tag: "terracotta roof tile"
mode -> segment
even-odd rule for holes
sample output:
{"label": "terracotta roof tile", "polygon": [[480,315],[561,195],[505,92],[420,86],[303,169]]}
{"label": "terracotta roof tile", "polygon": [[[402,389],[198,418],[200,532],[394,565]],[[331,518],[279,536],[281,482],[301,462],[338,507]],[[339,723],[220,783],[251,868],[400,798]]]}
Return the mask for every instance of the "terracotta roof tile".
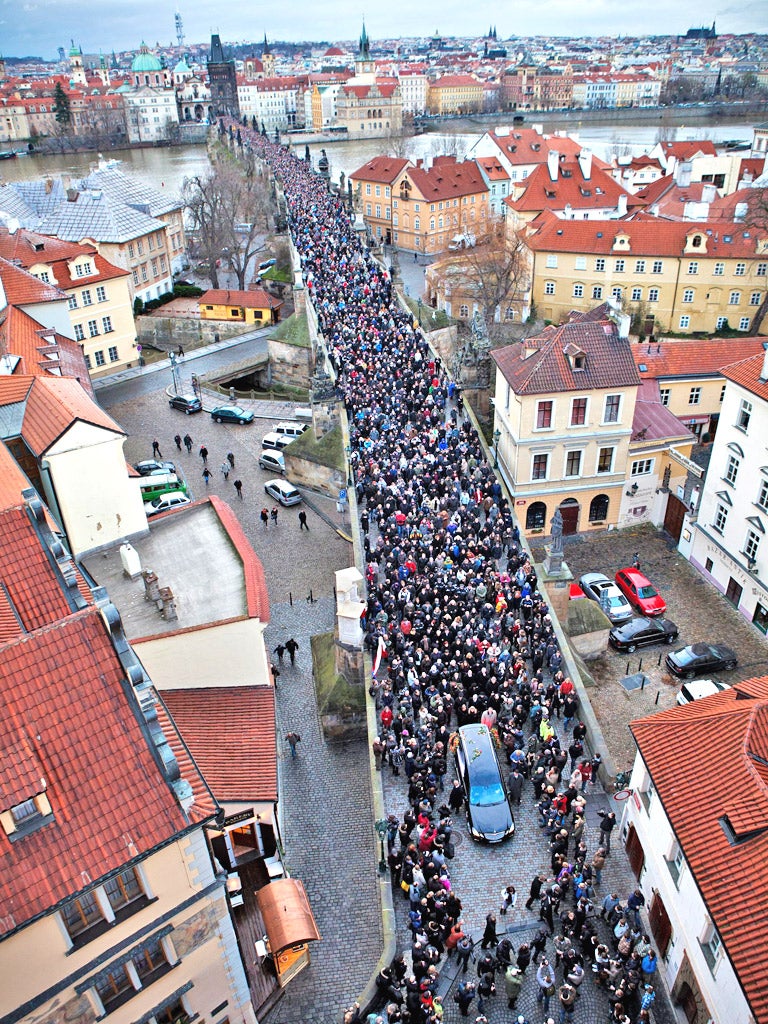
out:
{"label": "terracotta roof tile", "polygon": [[283,305],[282,301],[275,298],[262,289],[257,288],[244,291],[221,289],[210,289],[198,298],[199,305],[230,305],[243,306],[250,309],[258,308],[267,309],[277,308]]}
{"label": "terracotta roof tile", "polygon": [[408,174],[425,201],[430,203],[462,196],[484,193],[488,193],[488,188],[475,161],[471,160],[460,162],[451,157],[437,157],[429,170],[419,167],[411,167]]}
{"label": "terracotta roof tile", "polygon": [[34,375],[18,375],[6,376],[0,375],[0,406],[4,406],[19,403],[25,401],[35,379]]}
{"label": "terracotta roof tile", "polygon": [[68,429],[78,420],[124,436],[122,428],[96,404],[84,390],[78,381],[72,378],[36,377],[28,396],[23,424],[23,438],[37,457],[42,454]]}
{"label": "terracotta roof tile", "polygon": [[274,689],[270,686],[224,687],[168,690],[163,693],[163,698],[177,727],[218,802],[247,801],[275,802],[277,798],[277,762]]}
{"label": "terracotta roof tile", "polygon": [[43,282],[23,269],[12,264],[5,259],[0,258],[0,278],[9,304],[22,306],[34,303],[61,300],[66,300],[66,294],[54,286]]}
{"label": "terracotta roof tile", "polygon": [[593,166],[589,178],[585,178],[578,160],[573,159],[559,162],[557,180],[552,181],[547,164],[538,165],[524,181],[515,183],[513,189],[518,198],[509,197],[504,203],[521,212],[529,212],[545,210],[563,210],[568,205],[575,209],[600,209],[617,207],[621,196],[626,198],[628,208],[644,206],[644,202],[628,192],[607,173]]}
{"label": "terracotta roof tile", "polygon": [[[665,379],[679,377],[723,377],[723,368],[734,362],[762,352],[763,338],[752,338],[677,340],[668,340],[658,344],[651,343],[633,346],[633,353],[642,378]],[[639,368],[643,364],[646,370]]]}
{"label": "terracotta roof tile", "polygon": [[[768,928],[768,878],[763,868],[768,857],[768,789],[765,778],[765,764],[768,757],[768,676],[739,683],[724,692],[630,723],[630,728],[684,856],[742,986],[755,1021],[768,1021],[768,977],[756,955]],[[718,763],[728,765],[728,771],[701,771],[702,751],[717,751]],[[735,832],[739,841],[730,841],[728,832]],[[744,898],[745,886],[749,891],[749,899]]]}
{"label": "terracotta roof tile", "polygon": [[407,159],[385,156],[378,156],[369,161],[350,175],[351,180],[360,181],[380,182],[386,184],[391,185],[404,168],[410,164]]}
{"label": "terracotta roof tile", "polygon": [[761,376],[765,357],[764,352],[729,365],[723,370],[723,374],[726,378],[743,387],[764,401],[768,401],[768,381],[761,380]]}

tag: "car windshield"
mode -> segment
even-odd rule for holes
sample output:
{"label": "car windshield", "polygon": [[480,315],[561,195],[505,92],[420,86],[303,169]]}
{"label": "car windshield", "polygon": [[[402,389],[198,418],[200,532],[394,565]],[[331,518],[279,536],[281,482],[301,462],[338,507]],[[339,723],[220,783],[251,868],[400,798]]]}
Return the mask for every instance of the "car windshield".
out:
{"label": "car windshield", "polygon": [[676,653],[676,660],[682,664],[688,664],[702,656],[702,651],[695,652],[691,647],[686,647]]}
{"label": "car windshield", "polygon": [[649,599],[658,596],[658,593],[652,585],[648,585],[638,588],[638,596],[645,599]]}
{"label": "car windshield", "polygon": [[627,603],[624,597],[620,595],[614,595],[616,596],[605,597],[604,599],[608,604],[612,608],[623,607]]}
{"label": "car windshield", "polygon": [[476,806],[491,806],[504,802],[505,797],[503,788],[499,779],[495,781],[482,782],[479,784],[473,784],[471,792],[471,803]]}

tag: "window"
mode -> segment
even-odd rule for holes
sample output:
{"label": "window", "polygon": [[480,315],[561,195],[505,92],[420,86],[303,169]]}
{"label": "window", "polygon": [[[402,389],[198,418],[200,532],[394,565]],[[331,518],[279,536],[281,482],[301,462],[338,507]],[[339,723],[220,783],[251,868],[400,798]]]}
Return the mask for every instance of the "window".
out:
{"label": "window", "polygon": [[663,406],[669,406],[669,402],[670,398],[671,390],[670,388],[660,388],[660,401]]}
{"label": "window", "polygon": [[103,316],[102,319],[102,328],[104,333],[111,333],[114,329],[112,325],[110,316]]}
{"label": "window", "polygon": [[594,497],[590,503],[589,514],[589,522],[593,523],[605,521],[608,517],[609,499],[607,495],[601,494]]}
{"label": "window", "polygon": [[98,328],[98,324],[96,320],[88,320],[88,328],[90,337],[94,337],[98,336],[99,332]]}
{"label": "window", "polygon": [[119,356],[118,355],[118,350],[116,346],[110,346],[108,350],[109,359],[112,362],[118,361]]}
{"label": "window", "polygon": [[694,300],[694,289],[684,289],[682,297],[682,303],[692,303]]}
{"label": "window", "polygon": [[147,265],[142,263],[141,268],[141,277],[143,282],[147,282],[148,278]]}
{"label": "window", "polygon": [[84,354],[84,358],[86,367],[89,371],[92,369],[92,364],[91,359],[89,354]]}
{"label": "window", "polygon": [[366,183],[366,195],[371,195],[372,193],[372,187],[370,183]]}
{"label": "window", "polygon": [[619,423],[621,395],[608,395],[605,400],[603,423]]}
{"label": "window", "polygon": [[370,217],[372,214],[372,204],[367,202],[366,207],[366,216]]}
{"label": "window", "polygon": [[581,284],[575,284],[573,287],[573,296],[579,298],[583,297],[584,293],[584,286]]}
{"label": "window", "polygon": [[138,240],[136,244],[137,250],[138,255],[142,255],[144,251],[143,245],[143,241],[142,240]]}
{"label": "window", "polygon": [[99,350],[94,353],[96,365],[99,366],[103,366],[105,363],[105,359],[103,350]]}
{"label": "window", "polygon": [[689,261],[687,269],[687,273],[690,275],[697,275],[699,271],[699,261]]}
{"label": "window", "polygon": [[645,273],[646,267],[646,260],[637,260],[635,266],[635,273]]}
{"label": "window", "polygon": [[92,265],[90,261],[85,261],[75,265],[75,276],[78,277],[89,276],[92,272]]}
{"label": "window", "polygon": [[506,308],[505,315],[505,319],[509,321],[513,321],[515,317],[515,312],[512,306]]}
{"label": "window", "polygon": [[690,325],[690,315],[681,315],[679,321],[679,329],[688,329]]}
{"label": "window", "polygon": [[555,295],[555,282],[551,281],[545,282],[545,287],[544,291],[546,295]]}
{"label": "window", "polygon": [[716,325],[716,330],[720,330],[728,327],[728,321],[727,317],[721,316],[717,318]]}
{"label": "window", "polygon": [[103,887],[109,902],[113,910],[117,910],[140,898],[144,895],[137,873],[133,867],[107,880]]}
{"label": "window", "polygon": [[620,301],[622,297],[622,288],[618,286],[611,288],[611,294],[615,299]]}
{"label": "window", "polygon": [[531,504],[528,508],[526,515],[526,530],[539,530],[545,528],[547,510],[545,503],[538,501]]}
{"label": "window", "polygon": [[715,516],[712,525],[718,532],[723,533],[726,525],[729,512],[729,508],[728,507],[718,503],[716,507]]}
{"label": "window", "polygon": [[614,269],[616,273],[623,273],[625,269],[625,259],[617,259],[614,265]]}
{"label": "window", "polygon": [[631,297],[632,301],[641,301],[642,297],[642,288],[634,287],[631,291]]}
{"label": "window", "polygon": [[651,287],[648,292],[648,302],[657,302],[659,298],[659,288]]}
{"label": "window", "polygon": [[756,560],[760,541],[760,536],[755,530],[748,530],[746,536],[744,552],[748,560],[752,561]]}
{"label": "window", "polygon": [[586,396],[572,399],[570,425],[572,426],[583,425],[586,423],[587,401]]}
{"label": "window", "polygon": [[133,281],[134,285],[138,286],[139,282],[139,275],[138,270],[134,268],[132,272]]}
{"label": "window", "polygon": [[73,294],[68,297],[68,307],[70,310],[78,308],[77,296]]}
{"label": "window", "polygon": [[700,404],[701,396],[701,390],[702,390],[700,386],[695,386],[690,389],[688,403],[690,405],[696,405]]}
{"label": "window", "polygon": [[643,459],[632,462],[630,476],[648,475],[653,472],[655,460],[653,459]]}
{"label": "window", "polygon": [[602,299],[603,290],[601,286],[593,286],[592,291],[592,298],[597,300]]}
{"label": "window", "polygon": [[598,454],[597,469],[598,474],[612,473],[614,453],[615,449],[612,447],[601,447]]}
{"label": "window", "polygon": [[156,277],[158,274],[158,262],[156,257],[151,258],[151,267],[153,276]]}
{"label": "window", "polygon": [[746,400],[742,400],[737,418],[736,426],[745,432],[748,430],[752,409],[752,403]]}
{"label": "window", "polygon": [[37,276],[40,281],[44,283],[50,283],[50,277],[48,271],[41,271]]}
{"label": "window", "polygon": [[605,266],[606,262],[604,258],[596,258],[595,263],[595,271],[601,272],[605,270]]}
{"label": "window", "polygon": [[88,306],[92,304],[92,298],[91,293],[89,289],[85,289],[81,292],[82,306]]}
{"label": "window", "polygon": [[679,844],[675,843],[675,847],[673,855],[669,859],[665,858],[666,863],[676,887],[679,887],[679,879],[685,863],[684,856]]}
{"label": "window", "polygon": [[760,305],[761,299],[761,292],[752,292],[750,296],[749,305],[756,306]]}
{"label": "window", "polygon": [[82,324],[74,324],[74,333],[76,341],[83,341],[85,337],[84,330]]}
{"label": "window", "polygon": [[725,270],[725,262],[716,262],[714,266],[713,276],[724,276]]}
{"label": "window", "polygon": [[738,262],[735,267],[734,272],[735,276],[744,276],[746,273],[746,262]]}
{"label": "window", "polygon": [[548,464],[548,454],[539,454],[533,456],[532,469],[532,480],[544,480],[547,478]]}
{"label": "window", "polygon": [[739,321],[739,330],[744,331],[748,331],[750,328],[750,324],[751,322],[749,317],[741,317]]}
{"label": "window", "polygon": [[729,295],[729,304],[734,305],[740,304],[741,300],[741,293],[738,291],[731,291]]}
{"label": "window", "polygon": [[121,965],[101,974],[96,982],[95,987],[104,1008],[107,1013],[112,1009],[116,1009],[122,1002],[136,991],[134,987],[125,965]]}
{"label": "window", "polygon": [[132,955],[131,959],[136,969],[136,973],[144,986],[155,979],[163,969],[170,966],[161,941],[157,939],[151,939]]}
{"label": "window", "polygon": [[96,289],[96,297],[98,302],[103,302],[107,300],[106,290],[104,286],[98,286]]}
{"label": "window", "polygon": [[767,276],[768,272],[768,263],[764,262],[759,262],[756,267],[756,276]]}
{"label": "window", "polygon": [[576,256],[574,265],[576,270],[586,270],[587,266],[586,257],[584,256]]}
{"label": "window", "polygon": [[705,940],[700,941],[700,946],[705,959],[711,971],[714,973],[715,969],[722,954],[722,944],[718,931],[710,925]]}
{"label": "window", "polygon": [[160,255],[160,261],[161,273],[165,273],[167,269],[167,261],[165,255]]}
{"label": "window", "polygon": [[459,314],[461,318],[468,318],[469,310],[467,304],[462,304],[460,307]]}
{"label": "window", "polygon": [[73,939],[104,919],[93,891],[81,895],[64,906],[61,911],[61,916],[69,936]]}
{"label": "window", "polygon": [[655,260],[652,265],[652,273],[657,274],[661,274],[663,270],[663,261],[659,260]]}
{"label": "window", "polygon": [[728,457],[725,476],[725,480],[731,484],[735,484],[741,460],[736,456],[731,453]]}
{"label": "window", "polygon": [[549,400],[537,402],[536,429],[548,429],[552,427],[553,405],[553,401]]}
{"label": "window", "polygon": [[576,451],[571,451],[566,453],[565,477],[575,477],[580,475],[582,453],[581,449]]}

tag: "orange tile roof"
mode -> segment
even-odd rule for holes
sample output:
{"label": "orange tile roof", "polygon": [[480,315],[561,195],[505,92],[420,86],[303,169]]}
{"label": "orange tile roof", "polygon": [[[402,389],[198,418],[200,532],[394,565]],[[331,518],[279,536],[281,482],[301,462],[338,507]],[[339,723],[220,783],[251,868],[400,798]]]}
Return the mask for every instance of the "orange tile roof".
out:
{"label": "orange tile roof", "polygon": [[166,690],[163,698],[178,729],[218,802],[249,801],[273,802],[277,800],[277,761],[275,707],[275,694],[272,686],[223,687]]}
{"label": "orange tile roof", "polygon": [[256,288],[247,290],[210,289],[200,296],[197,302],[201,305],[227,305],[242,306],[249,309],[276,309],[283,305],[282,301],[275,298],[262,289]]}
{"label": "orange tile roof", "polygon": [[483,169],[490,180],[509,180],[509,175],[505,169],[495,157],[479,157],[476,161]]}
{"label": "orange tile roof", "polygon": [[[632,350],[642,378],[663,379],[678,377],[722,377],[724,367],[737,361],[762,352],[764,338],[751,338],[679,340],[667,340],[663,342],[635,345]],[[645,370],[640,369],[641,364],[646,366]]]}
{"label": "orange tile roof", "polygon": [[723,374],[726,378],[743,387],[759,398],[768,401],[768,381],[760,379],[766,356],[762,352],[758,354],[729,365],[723,370]]}
{"label": "orange tile roof", "polygon": [[225,529],[241,560],[246,590],[247,611],[250,617],[257,618],[265,624],[269,622],[270,614],[268,590],[263,566],[242,528],[237,517],[229,505],[216,495],[210,495],[209,500]]}
{"label": "orange tile roof", "polygon": [[27,399],[22,431],[23,437],[30,449],[35,455],[40,456],[68,429],[77,421],[85,422],[124,436],[124,430],[88,396],[77,380],[72,378],[36,377]]}
{"label": "orange tile roof", "polygon": [[[23,229],[11,234],[6,229],[0,228],[0,258],[12,261],[25,269],[42,264],[51,267],[58,286],[61,290],[76,286],[81,287],[116,278],[129,276],[129,271],[108,262],[92,244],[70,242]],[[85,278],[71,278],[68,263],[79,256],[91,257],[96,272]]]}
{"label": "orange tile roof", "polygon": [[521,193],[518,198],[509,197],[504,202],[512,208],[521,212],[531,212],[545,210],[562,210],[568,205],[575,209],[597,210],[617,207],[620,195],[626,197],[627,209],[644,206],[644,202],[628,192],[607,173],[593,166],[589,178],[585,178],[578,160],[559,161],[557,179],[553,182],[546,164],[538,165],[524,181],[515,183],[514,194]]}
{"label": "orange tile roof", "polygon": [[[730,690],[629,723],[631,730],[665,812],[743,990],[756,1021],[768,1021],[768,975],[755,951],[761,948],[768,925],[768,878],[764,869],[768,854],[768,781],[764,767],[768,756],[768,676],[738,683]],[[703,751],[716,752],[717,763],[728,770],[701,771]],[[729,839],[729,831],[735,832],[735,842]]]}
{"label": "orange tile roof", "polygon": [[8,376],[0,374],[0,407],[25,401],[30,390],[36,378],[34,375],[14,375]]}
{"label": "orange tile roof", "polygon": [[688,160],[699,154],[714,156],[718,155],[714,143],[710,140],[689,140],[687,141],[669,141],[660,143],[662,150],[667,158],[673,156],[679,161]]}
{"label": "orange tile roof", "polygon": [[482,83],[471,75],[445,75],[430,84],[430,88],[436,89],[449,88],[463,88],[472,87],[481,88]]}
{"label": "orange tile roof", "polygon": [[5,259],[0,258],[0,278],[9,304],[22,306],[33,303],[67,299],[66,294],[54,286],[41,281],[23,269],[12,264]]}
{"label": "orange tile roof", "polygon": [[[0,712],[3,722],[3,744],[33,749],[53,812],[53,822],[13,843],[0,829],[0,886],[4,894],[0,934],[6,934],[82,890],[85,886],[159,846],[213,813],[213,805],[192,808],[187,818],[160,772],[139,723],[140,712],[135,698],[124,691],[125,671],[108,636],[100,611],[95,606],[0,647]],[[0,760],[0,791],[6,784],[6,756]],[[11,769],[10,784],[18,784],[19,771]]]}
{"label": "orange tile roof", "polygon": [[409,161],[405,159],[387,156],[377,156],[349,175],[352,180],[364,182],[368,181],[391,185],[404,168],[409,165]]}
{"label": "orange tile roof", "polygon": [[427,171],[422,167],[412,167],[408,173],[414,185],[426,202],[430,203],[475,194],[488,193],[488,188],[475,161],[470,160],[458,162],[452,157],[436,157],[431,168]]}

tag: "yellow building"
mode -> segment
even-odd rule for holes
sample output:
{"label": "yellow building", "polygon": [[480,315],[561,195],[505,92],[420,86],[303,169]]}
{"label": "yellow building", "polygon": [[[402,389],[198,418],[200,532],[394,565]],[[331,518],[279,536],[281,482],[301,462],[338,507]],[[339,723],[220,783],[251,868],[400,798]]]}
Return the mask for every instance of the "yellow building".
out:
{"label": "yellow building", "polygon": [[198,300],[201,319],[260,324],[278,323],[279,312],[284,302],[275,298],[262,289],[253,289],[246,291],[219,289],[211,289],[203,294]]}
{"label": "yellow building", "polygon": [[619,522],[639,380],[628,336],[628,318],[603,305],[586,315],[580,315],[559,327],[547,327],[541,335],[490,352],[497,366],[494,429],[498,431],[497,454],[500,469],[512,493],[520,521],[526,533],[549,533],[552,516],[559,507],[565,536],[593,527],[606,528]]}
{"label": "yellow building", "polygon": [[[640,334],[715,332],[726,327],[749,333],[754,317],[766,293],[768,278],[768,233],[727,222],[674,222],[643,216],[631,221],[599,220],[567,221],[546,212],[530,226],[527,244],[530,254],[533,303],[539,316],[558,323],[572,310],[588,310],[596,303],[613,297],[636,318]],[[768,325],[764,324],[759,333],[766,333]]]}
{"label": "yellow building", "polygon": [[349,139],[386,137],[400,132],[402,128],[402,97],[397,79],[378,78],[369,83],[352,81],[346,83],[339,89],[336,104],[336,126],[346,128]]}
{"label": "yellow building", "polygon": [[427,96],[427,108],[429,113],[434,115],[476,113],[483,110],[483,84],[471,75],[447,75],[430,83]]}

